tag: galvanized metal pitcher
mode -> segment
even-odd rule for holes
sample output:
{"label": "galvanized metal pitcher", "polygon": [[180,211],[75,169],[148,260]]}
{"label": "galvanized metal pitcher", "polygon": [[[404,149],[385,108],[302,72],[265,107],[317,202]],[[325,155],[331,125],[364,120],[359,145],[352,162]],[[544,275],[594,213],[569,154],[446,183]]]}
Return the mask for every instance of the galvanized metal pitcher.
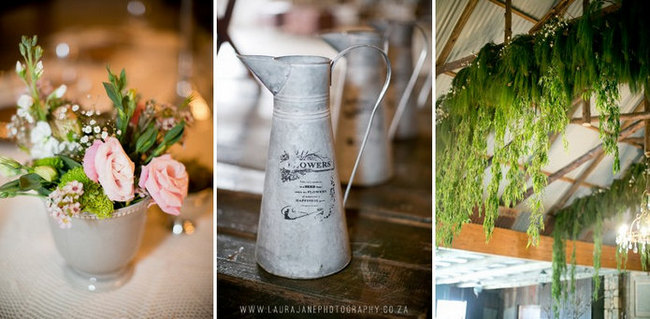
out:
{"label": "galvanized metal pitcher", "polygon": [[[335,146],[339,171],[342,182],[349,183],[347,177],[351,174],[355,161],[354,155],[359,152],[366,125],[371,114],[373,104],[382,86],[382,77],[385,72],[380,56],[373,50],[369,48],[361,48],[350,53],[346,56],[347,64],[344,83],[341,94],[342,98],[335,122]],[[384,112],[379,112],[371,128],[371,132],[364,152],[365,156],[361,158],[353,185],[358,186],[373,186],[387,181],[393,174],[393,165],[391,145],[385,120],[386,114],[384,107]],[[353,45],[370,45],[376,47],[382,47],[384,43],[382,35],[372,31],[348,31],[327,33],[321,34],[322,39],[340,52]]]}
{"label": "galvanized metal pitcher", "polygon": [[[259,265],[268,272],[279,276],[298,279],[319,278],[335,273],[345,268],[351,258],[346,221],[343,207],[350,189],[349,184],[342,201],[335,153],[329,106],[329,91],[331,72],[337,60],[351,50],[371,47],[365,45],[351,47],[343,51],[333,59],[317,56],[238,56],[242,61],[274,95],[274,107],[261,210],[256,243],[256,258]],[[388,72],[384,86],[375,104],[370,118],[371,122],[389,85],[390,72]],[[372,122],[368,126],[357,160],[361,157]],[[384,56],[385,62],[389,64],[388,58],[382,50],[373,48]]]}
{"label": "galvanized metal pitcher", "polygon": [[[417,136],[418,130],[416,105],[412,98],[412,94],[419,74],[429,53],[429,41],[425,31],[414,21],[405,21],[389,20],[387,21],[377,21],[372,24],[375,28],[384,33],[388,40],[389,44],[388,54],[393,66],[393,81],[386,98],[386,106],[391,117],[387,118],[390,120],[389,135],[390,139],[408,139]],[[424,40],[424,45],[414,68],[413,66],[412,49],[414,29],[420,31]]]}

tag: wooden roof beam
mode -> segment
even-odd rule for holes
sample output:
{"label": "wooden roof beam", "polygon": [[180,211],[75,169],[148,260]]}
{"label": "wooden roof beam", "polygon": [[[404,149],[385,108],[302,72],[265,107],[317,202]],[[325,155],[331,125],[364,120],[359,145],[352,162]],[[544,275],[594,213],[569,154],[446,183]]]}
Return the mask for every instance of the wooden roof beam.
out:
{"label": "wooden roof beam", "polygon": [[561,0],[558,4],[549,10],[538,23],[537,23],[529,30],[529,34],[533,34],[542,28],[544,24],[550,20],[554,17],[561,15],[565,12],[574,0]]}
{"label": "wooden roof beam", "polygon": [[[451,62],[443,63],[436,63],[436,75],[442,74],[448,71],[453,71],[457,69],[466,67],[478,56],[474,53],[464,57]],[[607,14],[615,11],[619,9],[621,5],[615,4],[603,8],[600,10],[599,15]],[[501,1],[495,0],[489,0],[490,2],[497,3],[501,3]],[[571,19],[570,23],[571,22],[579,18]],[[505,7],[505,4],[502,5]],[[512,12],[515,13],[515,11]]]}
{"label": "wooden roof beam", "polygon": [[[620,120],[627,120],[631,121],[642,120],[650,120],[650,111],[645,111],[640,112],[636,112],[620,114]],[[572,118],[570,121],[571,124],[583,124],[585,121],[583,117],[578,118]],[[590,116],[588,122],[591,123],[599,122],[599,116]]]}
{"label": "wooden roof beam", "polygon": [[[482,225],[467,223],[462,226],[460,233],[455,236],[450,248],[487,254],[510,257],[542,261],[552,262],[553,244],[553,238],[548,236],[540,236],[540,241],[538,246],[532,246],[528,247],[528,236],[526,233],[500,228],[494,228],[490,241],[486,243],[485,234]],[[593,254],[594,244],[575,240],[576,250],[576,264],[583,266],[593,267]],[[617,247],[614,246],[602,245],[601,264],[601,268],[617,269],[616,252]],[[642,271],[641,264],[640,255],[629,252],[626,266],[626,270]],[[565,241],[566,249],[566,260],[570,261],[574,241],[568,240]]]}
{"label": "wooden roof beam", "polygon": [[[548,185],[559,179],[561,177],[572,171],[586,162],[597,156],[604,151],[601,143],[591,149],[586,153],[569,163],[559,170],[549,176],[547,180],[547,185]],[[621,130],[618,141],[620,141],[644,127],[644,121],[639,121],[635,123],[622,130]],[[523,201],[529,197],[534,193],[533,187],[529,187],[522,200]]]}
{"label": "wooden roof beam", "polygon": [[[538,24],[539,20],[531,15],[513,6],[511,8],[513,14],[530,22],[534,24]],[[499,0],[488,0],[488,1],[505,9],[507,4]]]}
{"label": "wooden roof beam", "polygon": [[[556,212],[563,208],[568,201],[578,189],[580,185],[579,183],[586,180],[605,157],[605,152],[600,152],[596,157],[582,173],[572,185],[554,205],[549,212],[550,218],[547,222],[551,221],[555,215]],[[589,112],[590,104],[589,100],[583,100],[583,116],[584,118],[583,125],[591,118]],[[631,117],[622,123],[624,127],[628,126],[637,118]],[[546,231],[550,234],[552,227],[545,227]],[[636,105],[635,110],[639,108],[641,105]]]}
{"label": "wooden roof beam", "polygon": [[452,31],[450,36],[445,45],[441,51],[436,62],[436,65],[441,65],[445,63],[464,27],[470,17],[478,2],[478,0],[469,0],[457,22]]}
{"label": "wooden roof beam", "polygon": [[578,177],[574,183],[570,187],[554,205],[549,211],[549,215],[554,216],[557,211],[564,207],[564,206],[575,192],[579,189],[580,183],[586,180],[596,168],[605,157],[606,153],[605,152],[601,152]]}
{"label": "wooden roof beam", "polygon": [[437,75],[451,71],[468,66],[476,57],[475,53],[470,55],[465,57],[457,60],[446,63],[445,63],[441,65],[437,63],[436,66],[436,75]]}

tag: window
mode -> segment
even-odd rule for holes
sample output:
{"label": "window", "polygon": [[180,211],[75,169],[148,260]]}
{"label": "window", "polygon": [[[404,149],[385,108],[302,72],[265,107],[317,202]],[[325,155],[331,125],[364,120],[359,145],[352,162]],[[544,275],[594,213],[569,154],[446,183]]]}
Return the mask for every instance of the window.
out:
{"label": "window", "polygon": [[437,300],[436,313],[436,318],[441,319],[466,319],[466,309],[467,303],[466,301],[450,300]]}

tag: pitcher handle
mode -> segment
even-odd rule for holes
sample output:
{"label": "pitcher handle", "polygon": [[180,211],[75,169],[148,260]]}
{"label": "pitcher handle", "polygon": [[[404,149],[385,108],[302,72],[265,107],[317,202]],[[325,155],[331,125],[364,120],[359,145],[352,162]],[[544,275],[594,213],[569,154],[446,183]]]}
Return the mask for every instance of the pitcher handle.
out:
{"label": "pitcher handle", "polygon": [[390,140],[393,140],[397,130],[398,124],[404,112],[409,98],[412,93],[419,74],[429,53],[430,44],[426,32],[422,27],[415,23],[414,24],[415,29],[420,31],[424,40],[424,45],[420,53],[418,60],[405,89],[401,97],[397,108],[391,122],[388,135]]}
{"label": "pitcher handle", "polygon": [[367,141],[375,115],[388,88],[390,82],[391,74],[392,74],[390,61],[386,53],[381,49],[371,45],[354,45],[342,50],[337,56],[333,58],[330,64],[330,73],[331,75],[337,61],[350,51],[356,49],[364,47],[373,49],[379,52],[383,57],[386,64],[386,78],[383,86],[371,112],[368,125],[366,128],[360,149],[357,155],[356,160],[347,185],[343,200],[343,206],[345,206],[350,191],[352,186],[354,177]]}

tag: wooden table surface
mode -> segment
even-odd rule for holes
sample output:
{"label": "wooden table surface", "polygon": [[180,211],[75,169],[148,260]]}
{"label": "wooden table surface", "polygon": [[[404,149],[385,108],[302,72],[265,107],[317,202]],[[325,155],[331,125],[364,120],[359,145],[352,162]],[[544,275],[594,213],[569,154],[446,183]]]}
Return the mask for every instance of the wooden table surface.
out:
{"label": "wooden table surface", "polygon": [[[346,209],[346,213],[353,257],[351,262],[343,271],[324,278],[312,280],[295,280],[278,277],[266,272],[256,264],[254,253],[261,199],[259,194],[221,189],[217,189],[217,277],[218,315],[226,317],[256,317],[242,311],[242,307],[261,305],[265,314],[288,310],[283,307],[324,306],[342,307],[335,311],[334,317],[349,317],[351,311],[362,311],[361,315],[352,313],[353,316],[370,317],[422,317],[431,316],[432,292],[432,265],[431,136],[424,133],[420,139],[394,143],[395,175],[387,184],[369,188],[353,188]],[[237,158],[236,147],[218,146],[219,159]],[[332,314],[322,312],[309,315],[317,317],[332,317]],[[295,318],[305,314],[293,314]],[[217,181],[220,176],[217,168]]]}

